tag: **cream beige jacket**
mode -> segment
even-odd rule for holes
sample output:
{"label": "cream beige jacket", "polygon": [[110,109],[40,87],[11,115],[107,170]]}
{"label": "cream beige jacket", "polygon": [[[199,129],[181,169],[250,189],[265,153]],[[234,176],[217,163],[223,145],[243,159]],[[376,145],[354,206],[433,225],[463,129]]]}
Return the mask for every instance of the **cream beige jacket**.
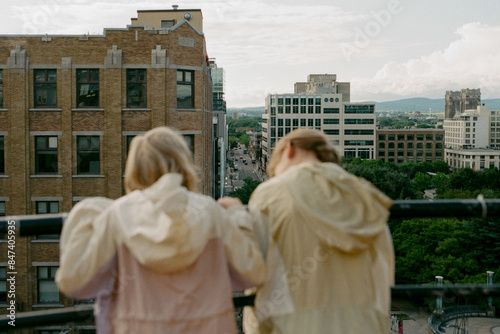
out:
{"label": "cream beige jacket", "polygon": [[62,292],[76,298],[95,298],[95,315],[98,333],[229,333],[236,333],[232,297],[232,283],[239,283],[239,290],[262,283],[265,277],[265,264],[251,231],[251,218],[243,206],[226,211],[210,197],[194,193],[181,186],[182,176],[178,174],[167,174],[150,187],[142,191],[135,191],[115,201],[104,198],[87,199],[77,204],[70,212],[64,224],[60,242],[60,267],[56,275],[56,282]]}
{"label": "cream beige jacket", "polygon": [[348,173],[337,164],[329,163],[305,163],[294,167],[262,184],[252,194],[249,204],[250,211],[256,217],[255,228],[261,249],[265,255],[268,269],[266,283],[257,291],[256,306],[251,312],[245,311],[244,322],[246,333],[275,333],[294,334],[315,333],[384,334],[389,333],[390,289],[394,282],[394,255],[392,242],[387,223],[391,200],[368,182]]}

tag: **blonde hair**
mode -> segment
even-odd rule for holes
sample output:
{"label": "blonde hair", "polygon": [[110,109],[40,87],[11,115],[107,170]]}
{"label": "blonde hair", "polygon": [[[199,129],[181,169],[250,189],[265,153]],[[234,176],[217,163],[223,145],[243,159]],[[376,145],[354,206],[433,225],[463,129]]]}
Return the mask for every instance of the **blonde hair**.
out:
{"label": "blonde hair", "polygon": [[192,155],[184,139],[173,130],[168,127],[158,127],[149,131],[145,134],[134,137],[131,143],[127,159],[125,170],[125,189],[127,193],[137,190],[141,190],[147,188],[156,182],[163,175],[169,173],[180,173],[183,177],[182,185],[191,191],[197,191],[197,179]]}
{"label": "blonde hair", "polygon": [[333,145],[329,143],[325,135],[319,131],[311,129],[298,129],[289,133],[284,137],[278,141],[270,159],[269,165],[267,169],[269,175],[272,177],[277,164],[280,160],[284,150],[285,144],[288,140],[292,146],[314,153],[317,158],[322,162],[331,162],[340,164],[340,158],[337,151]]}

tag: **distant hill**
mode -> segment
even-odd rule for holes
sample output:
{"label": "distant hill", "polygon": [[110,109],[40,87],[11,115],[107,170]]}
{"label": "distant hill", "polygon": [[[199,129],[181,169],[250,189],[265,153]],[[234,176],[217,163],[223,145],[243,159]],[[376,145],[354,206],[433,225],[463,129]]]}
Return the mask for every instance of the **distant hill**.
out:
{"label": "distant hill", "polygon": [[[363,101],[363,102],[376,104],[376,111],[392,111],[413,112],[417,111],[424,112],[444,112],[445,104],[444,98],[442,99],[416,98],[410,98],[398,100],[381,102],[369,101]],[[228,115],[230,115],[234,112],[240,112],[248,115],[249,116],[259,116],[265,112],[265,106],[259,107],[237,108],[228,108]],[[485,99],[481,101],[491,110],[500,110],[500,99]]]}
{"label": "distant hill", "polygon": [[[445,106],[445,102],[444,98],[442,99],[414,98],[410,98],[408,99],[404,99],[391,101],[381,102],[376,102],[376,111],[402,111],[411,112],[415,111],[426,112],[432,111],[433,112],[444,112]],[[491,110],[496,110],[500,109],[500,99],[485,99],[481,101]]]}

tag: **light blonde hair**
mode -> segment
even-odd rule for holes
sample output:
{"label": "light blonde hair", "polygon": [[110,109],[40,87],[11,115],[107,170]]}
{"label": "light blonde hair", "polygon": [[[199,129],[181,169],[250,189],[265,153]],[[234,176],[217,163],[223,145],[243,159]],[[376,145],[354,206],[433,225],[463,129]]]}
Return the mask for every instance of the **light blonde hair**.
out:
{"label": "light blonde hair", "polygon": [[292,146],[308,151],[313,152],[318,159],[322,162],[331,162],[339,164],[341,159],[337,151],[333,145],[329,143],[325,135],[319,131],[311,129],[298,129],[289,133],[277,142],[276,147],[271,156],[267,170],[270,177],[274,176],[274,171],[277,165],[280,160],[284,150],[286,141],[289,141]]}
{"label": "light blonde hair", "polygon": [[191,191],[197,191],[197,178],[192,155],[183,137],[168,127],[158,127],[149,131],[145,134],[134,137],[131,143],[127,159],[125,170],[125,189],[127,193],[137,190],[141,190],[147,188],[156,182],[163,175],[169,173],[180,173],[183,177],[182,185]]}

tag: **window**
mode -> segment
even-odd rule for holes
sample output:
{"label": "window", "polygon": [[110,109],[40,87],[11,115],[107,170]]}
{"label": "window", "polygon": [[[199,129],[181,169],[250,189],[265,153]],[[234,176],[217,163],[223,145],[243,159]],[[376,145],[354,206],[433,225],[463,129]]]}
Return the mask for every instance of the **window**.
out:
{"label": "window", "polygon": [[388,144],[388,148],[395,148],[395,143],[393,142],[389,142]]}
{"label": "window", "polygon": [[175,20],[161,20],[161,28],[170,28],[174,26],[175,24]]}
{"label": "window", "polygon": [[291,98],[287,97],[286,99],[285,97],[285,105],[290,105],[291,103]]}
{"label": "window", "polygon": [[136,135],[129,135],[127,136],[126,137],[126,148],[127,156],[129,151],[130,150],[130,146],[132,141],[135,136]]}
{"label": "window", "polygon": [[278,106],[278,114],[283,114],[283,106]]}
{"label": "window", "polygon": [[426,140],[432,141],[434,138],[433,134],[426,134]]}
{"label": "window", "polygon": [[316,127],[320,127],[321,125],[321,119],[315,119],[315,125]]}
{"label": "window", "polygon": [[424,135],[422,134],[417,134],[417,140],[421,140],[420,141],[424,139]]}
{"label": "window", "polygon": [[298,114],[298,110],[300,110],[298,108],[300,107],[297,106],[293,106],[293,112],[294,114]]}
{"label": "window", "polygon": [[298,119],[293,119],[293,125],[294,127],[298,127]]}
{"label": "window", "polygon": [[184,134],[183,137],[187,144],[189,149],[190,149],[191,153],[194,154],[195,145],[194,144],[194,134]]}
{"label": "window", "polygon": [[417,144],[417,148],[423,148],[423,143],[418,142]]}
{"label": "window", "polygon": [[414,148],[414,144],[412,142],[408,142],[410,143],[407,143],[407,148],[411,149]]}
{"label": "window", "polygon": [[[344,122],[344,124],[374,124],[374,120],[372,119],[345,119]],[[382,137],[383,135],[385,139],[385,135],[382,134],[378,136],[380,137],[381,135]]]}
{"label": "window", "polygon": [[379,134],[378,137],[379,140],[386,140],[386,135],[384,134]]}
{"label": "window", "polygon": [[397,148],[404,149],[404,142],[399,142],[397,146],[399,147]]}
{"label": "window", "polygon": [[35,174],[56,174],[58,170],[58,140],[57,136],[35,136]]}
{"label": "window", "polygon": [[338,114],[340,110],[339,108],[324,108],[323,111],[326,114],[332,113],[336,113]]}
{"label": "window", "polygon": [[408,142],[409,141],[413,141],[414,139],[414,135],[412,134],[408,134],[407,137]]}
{"label": "window", "polygon": [[5,172],[5,158],[4,151],[5,153],[4,146],[4,136],[0,136],[0,174],[4,174]]}
{"label": "window", "polygon": [[41,69],[39,70],[34,70],[34,96],[35,100],[34,103],[35,107],[57,107],[57,77],[57,73],[55,69]]}
{"label": "window", "polygon": [[350,146],[348,145],[357,146],[369,146],[373,145],[373,140],[345,140],[344,143],[345,146]]}
{"label": "window", "polygon": [[443,139],[443,135],[439,134],[436,134],[436,140],[438,141],[442,141]]}
{"label": "window", "polygon": [[308,119],[308,127],[313,127],[314,125],[314,120],[312,119]]}
{"label": "window", "polygon": [[81,69],[76,71],[77,81],[77,94],[76,99],[77,107],[99,107],[99,69]]}
{"label": "window", "polygon": [[306,106],[305,105],[301,105],[300,108],[300,112],[301,114],[305,114],[306,112]]}
{"label": "window", "polygon": [[346,129],[345,131],[344,129],[344,134],[347,135],[373,135],[374,131],[373,130],[365,129]]}
{"label": "window", "polygon": [[[59,202],[55,201],[37,201],[36,204],[36,214],[44,214],[59,213]],[[39,240],[55,240],[59,239],[59,234],[40,234],[35,237]]]}
{"label": "window", "polygon": [[395,135],[393,134],[389,134],[388,136],[388,140],[395,140]]}
{"label": "window", "polygon": [[300,119],[300,125],[301,127],[305,127],[306,125],[306,119]]}
{"label": "window", "polygon": [[6,214],[6,208],[5,201],[0,201],[0,216],[5,216]]}
{"label": "window", "polygon": [[323,119],[323,124],[339,124],[339,119]]}
{"label": "window", "polygon": [[374,113],[374,106],[372,105],[346,105],[345,108],[345,113],[348,114],[370,114]]}
{"label": "window", "polygon": [[[194,109],[194,71],[178,70],[177,73],[177,108],[182,109]],[[278,105],[280,100],[284,99],[278,99]]]}
{"label": "window", "polygon": [[58,268],[54,266],[46,267],[41,266],[37,268],[38,297],[38,303],[59,303],[59,290],[54,280],[55,275]]}
{"label": "window", "polygon": [[283,126],[283,119],[278,119],[278,126]]}
{"label": "window", "polygon": [[0,107],[3,107],[3,70],[0,69]]}
{"label": "window", "polygon": [[291,119],[285,119],[285,126],[289,127],[290,125],[291,127]]}
{"label": "window", "polygon": [[404,141],[405,135],[403,134],[398,134],[397,137],[399,141]]}
{"label": "window", "polygon": [[[126,76],[126,83],[127,99],[126,103],[127,107],[131,108],[138,107],[147,107],[147,75],[146,69],[127,69]],[[179,86],[177,89],[177,93],[178,109],[179,107]],[[179,70],[177,76],[179,77]]]}
{"label": "window", "polygon": [[324,129],[324,134],[327,135],[339,135],[339,130],[337,129]]}
{"label": "window", "polygon": [[385,143],[383,142],[379,142],[379,148],[385,148]]}
{"label": "window", "polygon": [[308,114],[313,114],[314,112],[314,107],[313,105],[309,105],[308,108]]}
{"label": "window", "polygon": [[286,114],[290,114],[291,112],[291,106],[287,105],[286,107],[285,105],[285,112]]}
{"label": "window", "polygon": [[7,304],[7,294],[6,267],[0,267],[0,304]]}
{"label": "window", "polygon": [[77,174],[100,174],[100,136],[77,136]]}

